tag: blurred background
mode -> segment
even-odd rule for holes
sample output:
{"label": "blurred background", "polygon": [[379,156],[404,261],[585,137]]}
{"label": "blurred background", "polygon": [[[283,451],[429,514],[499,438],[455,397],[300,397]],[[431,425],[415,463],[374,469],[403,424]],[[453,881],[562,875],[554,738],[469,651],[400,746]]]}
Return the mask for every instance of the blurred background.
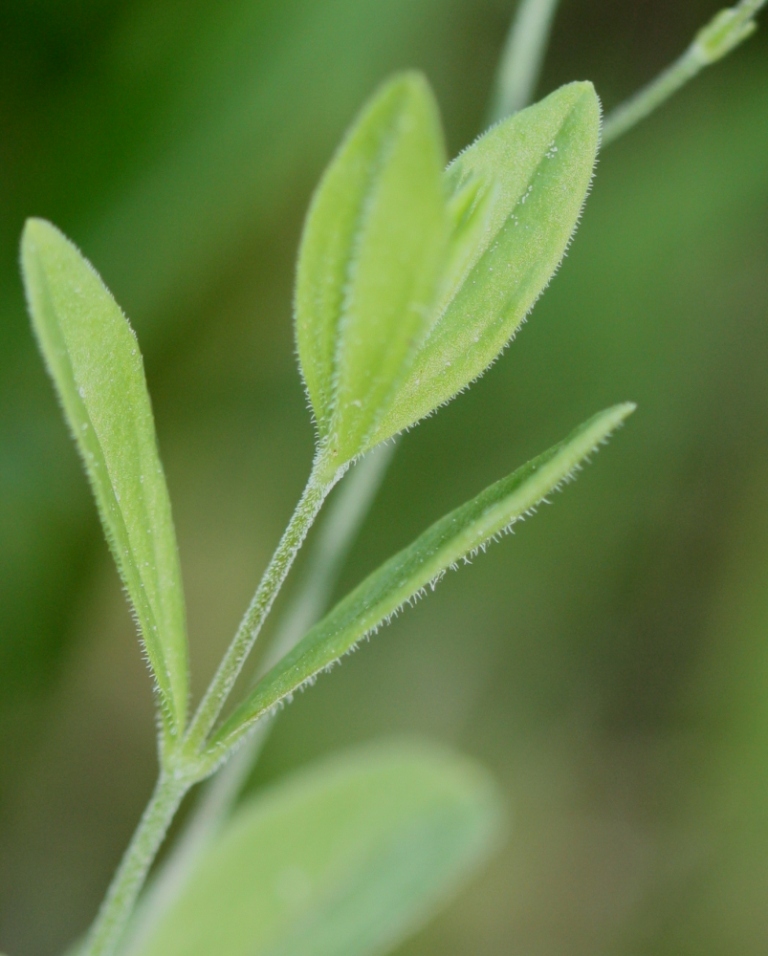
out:
{"label": "blurred background", "polygon": [[[596,410],[628,398],[640,404],[636,416],[563,496],[378,636],[281,715],[253,785],[352,742],[408,732],[450,744],[490,766],[503,787],[513,820],[509,839],[485,873],[399,954],[544,956],[766,954],[768,937],[768,61],[768,23],[760,34],[604,154],[577,240],[553,285],[506,356],[466,395],[406,437],[340,583],[340,593],[433,520],[557,440]],[[14,956],[54,955],[87,925],[153,784],[155,763],[150,692],[130,618],[86,485],[27,325],[17,267],[17,240],[26,215],[50,217],[91,257],[136,327],[144,353],[182,553],[198,693],[227,642],[303,485],[312,455],[312,430],[293,355],[291,316],[293,265],[304,209],[330,153],[360,104],[387,73],[406,66],[424,69],[438,94],[452,155],[480,132],[496,62],[515,5],[510,0],[17,0],[0,8],[0,949]],[[670,62],[720,4],[706,0],[563,0],[539,93],[572,79],[593,79],[608,109]]]}

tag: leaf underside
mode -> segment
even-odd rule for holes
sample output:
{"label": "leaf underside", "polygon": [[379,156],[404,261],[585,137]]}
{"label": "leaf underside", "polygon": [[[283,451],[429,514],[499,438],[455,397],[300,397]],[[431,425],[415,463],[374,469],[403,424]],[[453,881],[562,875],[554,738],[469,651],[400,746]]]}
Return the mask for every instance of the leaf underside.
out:
{"label": "leaf underside", "polygon": [[386,562],[359,585],[314,626],[292,651],[267,673],[214,736],[211,746],[225,748],[235,742],[249,726],[355,647],[360,640],[375,631],[403,606],[437,583],[447,570],[475,554],[537,506],[548,494],[573,477],[583,462],[634,411],[634,405],[626,403],[600,413],[578,428],[565,440],[439,520],[409,546]]}
{"label": "leaf underside", "polygon": [[138,343],[129,323],[92,266],[56,228],[44,220],[28,220],[22,239],[22,268],[34,331],[86,470],[94,494],[105,533],[133,607],[145,649],[155,680],[166,729],[175,735],[184,724],[187,704],[188,673],[185,616],[180,570],[168,494],[156,444],[153,418]]}
{"label": "leaf underside", "polygon": [[421,925],[477,866],[497,841],[502,817],[498,793],[483,770],[470,762],[424,745],[389,744],[334,757],[275,786],[243,805],[196,867],[180,897],[173,902],[139,953],[145,956],[367,956],[386,952]]}

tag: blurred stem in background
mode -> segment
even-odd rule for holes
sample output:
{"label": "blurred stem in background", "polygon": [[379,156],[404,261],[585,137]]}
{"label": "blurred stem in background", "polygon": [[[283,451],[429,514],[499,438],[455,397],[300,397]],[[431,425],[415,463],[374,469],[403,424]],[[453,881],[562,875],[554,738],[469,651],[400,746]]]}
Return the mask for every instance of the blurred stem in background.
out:
{"label": "blurred stem in background", "polygon": [[735,6],[721,11],[704,27],[697,33],[689,47],[673,64],[626,102],[609,113],[604,124],[602,141],[605,146],[618,138],[655,110],[697,75],[701,71],[726,56],[756,31],[757,25],[754,18],[768,0],[743,0]]}
{"label": "blurred stem in background", "polygon": [[495,87],[486,120],[488,126],[522,109],[531,102],[537,86],[545,56],[554,17],[559,0],[521,0],[506,41],[497,71]]}
{"label": "blurred stem in background", "polygon": [[[263,674],[295,645],[326,608],[346,558],[368,514],[397,447],[396,442],[369,455],[345,479],[318,533],[302,583],[277,629],[258,673]],[[257,725],[247,743],[206,786],[171,853],[152,881],[138,912],[134,930],[124,952],[128,954],[139,952],[144,935],[153,927],[155,920],[179,891],[199,855],[229,815],[258,760],[275,718],[267,717]],[[755,16],[768,0],[743,0],[734,7],[722,11],[698,32],[683,55],[644,88],[606,116],[603,133],[603,145],[609,145],[648,116],[704,69],[730,53],[756,30]],[[535,91],[548,44],[558,0],[521,0],[503,49],[486,125],[492,124],[529,105]]]}

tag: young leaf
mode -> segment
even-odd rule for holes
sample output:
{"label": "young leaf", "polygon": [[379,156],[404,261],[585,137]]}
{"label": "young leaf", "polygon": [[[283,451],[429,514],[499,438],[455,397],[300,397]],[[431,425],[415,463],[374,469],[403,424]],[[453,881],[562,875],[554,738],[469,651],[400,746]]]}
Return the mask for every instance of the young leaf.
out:
{"label": "young leaf", "polygon": [[130,325],[92,266],[56,228],[43,220],[28,220],[22,237],[22,268],[33,327],[93,489],[105,533],[136,614],[149,663],[155,677],[166,728],[174,735],[184,726],[187,702],[187,647],[182,586],[168,494],[157,450],[153,420],[138,343]]}
{"label": "young leaf", "polygon": [[490,129],[449,166],[446,175],[452,197],[468,189],[479,191],[476,202],[483,204],[470,255],[465,254],[447,271],[426,338],[419,345],[407,371],[366,437],[363,451],[423,418],[481,375],[507,345],[560,264],[577,224],[589,188],[599,140],[600,105],[591,83],[572,83]]}
{"label": "young leaf", "polygon": [[534,508],[551,492],[573,476],[581,464],[632,412],[636,406],[626,403],[600,413],[575,430],[563,441],[438,521],[409,546],[386,562],[359,585],[306,634],[294,649],[263,677],[245,700],[224,723],[212,740],[212,748],[225,748],[233,744],[251,724],[354,648],[360,640],[380,627],[406,603],[417,597],[429,586],[434,587],[446,570],[467,559],[510,528]]}
{"label": "young leaf", "polygon": [[497,842],[502,814],[498,791],[482,769],[458,757],[421,745],[378,746],[328,760],[256,796],[238,810],[213,846],[200,861],[184,889],[138,952],[144,956],[372,956],[388,951],[429,918],[443,900],[473,872]]}
{"label": "young leaf", "polygon": [[329,443],[339,465],[358,454],[362,437],[370,428],[373,415],[401,373],[415,342],[421,337],[436,288],[449,228],[443,181],[445,155],[437,107],[425,79],[410,72],[394,78],[374,97],[342,144],[319,185],[308,214],[300,248],[295,305],[298,354],[321,440]]}

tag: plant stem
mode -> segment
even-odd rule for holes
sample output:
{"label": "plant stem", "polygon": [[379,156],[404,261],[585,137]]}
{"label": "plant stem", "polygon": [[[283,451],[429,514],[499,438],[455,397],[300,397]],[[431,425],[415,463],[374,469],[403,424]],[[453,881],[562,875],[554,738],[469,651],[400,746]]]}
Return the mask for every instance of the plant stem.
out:
{"label": "plant stem", "polygon": [[125,853],[79,956],[111,956],[116,949],[149,870],[181,801],[193,782],[193,778],[162,773],[131,841]]}
{"label": "plant stem", "polygon": [[553,20],[559,0],[520,0],[516,15],[509,32],[499,64],[493,97],[487,119],[488,126],[522,109],[531,102],[540,74]]}
{"label": "plant stem", "polygon": [[[259,668],[259,674],[263,674],[299,641],[325,610],[347,555],[380,487],[397,445],[393,442],[375,449],[353,467],[333,499],[308,555],[306,571],[297,593],[277,627],[274,638]],[[245,743],[206,785],[170,853],[160,866],[139,906],[131,938],[125,951],[127,956],[138,955],[147,936],[169,904],[178,895],[201,853],[217,833],[231,811],[266,742],[274,722],[271,717],[262,720],[254,727]]]}
{"label": "plant stem", "polygon": [[339,490],[338,495],[329,504],[328,513],[319,529],[310,549],[305,577],[301,587],[278,626],[260,668],[260,674],[265,673],[293,648],[325,610],[350,549],[366,517],[377,494],[397,446],[397,441],[375,448],[355,465]]}
{"label": "plant stem", "polygon": [[[327,495],[346,469],[333,470],[323,456],[318,456],[300,500],[263,576],[255,595],[190,725],[185,741],[184,751],[175,756],[177,773],[169,769],[163,770],[137,829],[118,869],[85,943],[77,956],[111,956],[115,953],[144,882],[171,822],[185,794],[202,776],[198,752],[203,749],[205,741],[238,677],[294,559]],[[228,803],[217,817],[230,809]]]}
{"label": "plant stem", "polygon": [[324,457],[318,455],[303,493],[263,576],[249,607],[206,692],[191,723],[185,739],[185,752],[197,755],[204,747],[206,739],[214,725],[251,651],[263,624],[303,542],[327,495],[342,475],[345,469],[333,471]]}
{"label": "plant stem", "polygon": [[[148,937],[162,916],[177,897],[194,871],[195,865],[201,854],[210,844],[228,815],[252,767],[251,762],[240,759],[247,746],[235,754],[207,784],[177,840],[153,877],[139,903],[134,917],[131,922],[127,944],[120,950],[121,956],[140,955]],[[254,730],[254,735],[263,731],[261,722]]]}
{"label": "plant stem", "polygon": [[703,28],[699,31],[686,51],[654,80],[609,114],[605,119],[602,138],[603,145],[610,144],[649,115],[706,67],[716,62],[728,54],[750,36],[756,29],[755,16],[768,0],[743,0],[738,5],[720,12]]}

